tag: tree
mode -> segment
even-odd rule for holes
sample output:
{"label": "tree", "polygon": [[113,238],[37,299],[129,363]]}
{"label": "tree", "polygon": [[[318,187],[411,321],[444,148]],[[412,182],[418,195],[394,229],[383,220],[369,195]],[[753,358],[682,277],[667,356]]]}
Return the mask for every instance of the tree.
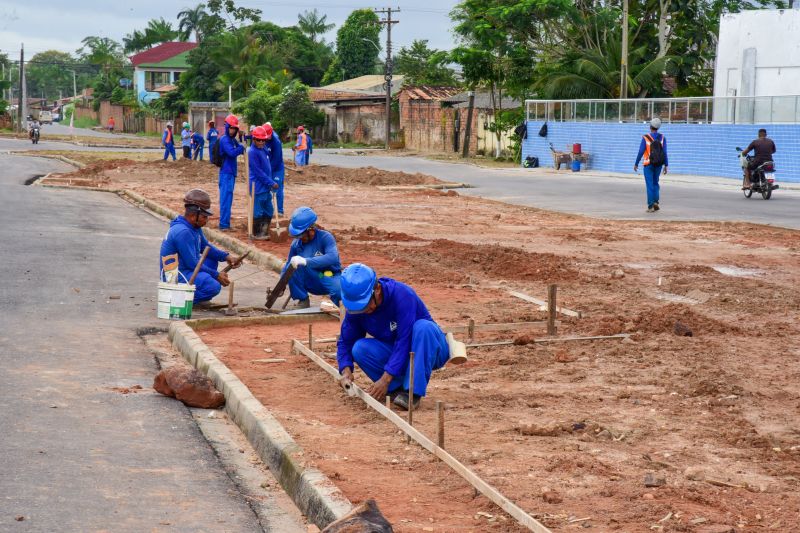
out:
{"label": "tree", "polygon": [[123,51],[127,54],[134,54],[149,48],[151,46],[144,32],[137,30],[135,30],[123,37]]}
{"label": "tree", "polygon": [[329,46],[324,43],[316,43],[295,27],[282,28],[270,22],[260,22],[247,27],[251,32],[259,37],[265,54],[278,60],[280,64],[276,70],[289,70],[305,84],[314,86],[319,85],[321,79],[330,64],[333,54]]}
{"label": "tree", "polygon": [[272,72],[280,68],[280,58],[263,53],[262,43],[258,36],[245,28],[220,35],[214,46],[209,52],[210,57],[220,68],[221,73],[219,78],[224,86],[231,86],[233,92],[236,97],[242,97],[255,87],[258,81],[265,78]]}
{"label": "tree", "polygon": [[101,100],[110,98],[112,91],[118,84],[118,80],[122,77],[130,77],[132,73],[124,64],[120,44],[109,38],[93,36],[88,36],[82,40],[83,47],[76,52],[82,61],[97,68],[100,72],[89,84],[95,89],[93,105],[98,110]]}
{"label": "tree", "polygon": [[71,54],[54,50],[50,50],[38,53],[31,57],[27,67],[26,76],[28,94],[33,97],[43,96],[45,99],[52,100],[65,95],[71,95],[73,91],[73,79],[72,74],[68,69],[76,69],[75,60]]}
{"label": "tree", "polygon": [[282,98],[282,102],[277,106],[277,116],[280,126],[288,131],[293,128],[299,125],[304,125],[309,127],[322,125],[324,122],[324,112],[318,109],[311,101],[309,97],[309,87],[295,81],[283,89],[281,94]]}
{"label": "tree", "polygon": [[327,15],[320,15],[316,8],[311,11],[305,11],[301,14],[298,15],[298,27],[302,33],[308,36],[312,42],[317,43],[317,37],[326,33],[335,27],[334,23],[327,24]]}
{"label": "tree", "polygon": [[238,100],[234,105],[232,111],[238,115],[242,115],[248,124],[259,125],[269,121],[273,124],[273,128],[280,132],[283,128],[283,124],[278,119],[277,114],[277,110],[283,99],[281,92],[284,86],[280,82],[286,80],[262,80],[257,85],[255,89],[245,98]]}
{"label": "tree", "polygon": [[336,54],[322,81],[324,85],[368,74],[373,74],[380,50],[378,40],[381,30],[378,17],[373,11],[366,9],[360,9],[352,12],[337,32]]}
{"label": "tree", "polygon": [[171,23],[162,18],[158,19],[151,19],[144,31],[144,34],[147,42],[152,46],[156,44],[173,41],[175,39],[180,37],[180,32],[172,27]]}
{"label": "tree", "polygon": [[187,60],[190,66],[189,70],[182,74],[178,82],[179,91],[187,101],[207,101],[215,102],[227,98],[227,87],[223,87],[219,78],[222,71],[219,65],[212,60],[210,51],[216,44],[218,36],[210,36],[189,52]]}
{"label": "tree", "polygon": [[205,5],[201,3],[192,9],[187,8],[179,12],[177,16],[179,23],[178,29],[181,33],[182,40],[189,40],[193,32],[195,35],[195,40],[198,44],[202,41],[203,35],[204,18],[208,16],[205,10]]}
{"label": "tree", "polygon": [[240,25],[248,21],[254,23],[261,20],[261,10],[250,8],[237,7],[234,0],[207,0],[207,6],[211,14],[217,17],[221,20],[227,20],[229,24],[228,29],[233,30],[237,29],[237,24]]}
{"label": "tree", "polygon": [[449,61],[448,53],[428,48],[428,40],[414,40],[409,48],[402,47],[399,52],[395,64],[397,72],[405,75],[404,83],[411,85],[446,85],[453,86],[457,85],[453,71],[446,66]]}

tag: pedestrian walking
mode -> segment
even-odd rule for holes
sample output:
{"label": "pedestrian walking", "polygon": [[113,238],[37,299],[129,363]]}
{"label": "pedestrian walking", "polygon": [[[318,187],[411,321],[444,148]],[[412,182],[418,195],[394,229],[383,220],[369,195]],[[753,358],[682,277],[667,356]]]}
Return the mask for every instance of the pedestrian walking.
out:
{"label": "pedestrian walking", "polygon": [[115,124],[115,120],[113,116],[110,116],[108,122],[107,127],[110,133],[114,134]]}
{"label": "pedestrian walking", "polygon": [[658,132],[661,125],[661,119],[655,116],[650,123],[650,132],[642,137],[639,150],[633,170],[638,173],[638,166],[641,160],[644,166],[643,171],[646,184],[647,200],[647,212],[651,213],[659,210],[660,192],[659,178],[662,172],[666,175],[668,171],[667,141],[664,135]]}
{"label": "pedestrian walking", "polygon": [[163,160],[167,160],[170,154],[174,162],[176,159],[176,153],[175,148],[173,131],[173,127],[172,123],[168,122],[162,136],[161,144],[165,149]]}
{"label": "pedestrian walking", "polygon": [[299,126],[297,129],[297,139],[296,143],[293,148],[294,153],[295,163],[298,166],[305,166],[306,162],[307,141],[303,126]]}

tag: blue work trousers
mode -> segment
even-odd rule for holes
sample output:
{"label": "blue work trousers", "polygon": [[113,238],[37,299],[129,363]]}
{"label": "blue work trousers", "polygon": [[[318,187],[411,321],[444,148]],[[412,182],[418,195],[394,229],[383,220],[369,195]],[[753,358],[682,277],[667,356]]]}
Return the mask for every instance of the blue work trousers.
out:
{"label": "blue work trousers", "polygon": [[[443,367],[449,358],[449,350],[444,333],[435,322],[422,319],[415,322],[412,332],[411,351],[415,353],[414,364],[414,394],[424,397],[433,371]],[[393,352],[393,345],[373,338],[365,338],[357,341],[353,346],[352,353],[355,362],[373,382],[378,381],[383,375],[385,366]],[[392,392],[401,387],[405,390],[409,389],[409,370],[407,366],[404,375],[394,377],[390,383],[388,391]]]}
{"label": "blue work trousers", "polygon": [[272,218],[274,214],[274,211],[272,203],[272,196],[271,192],[257,193],[254,198],[254,212],[253,219],[266,218]]}
{"label": "blue work trousers", "polygon": [[663,166],[644,165],[643,172],[646,184],[647,196],[647,203],[648,207],[652,207],[654,203],[659,202],[660,194],[660,190],[659,179]]}
{"label": "blue work trousers", "polygon": [[220,216],[219,225],[220,229],[230,228],[230,220],[235,182],[235,175],[221,172],[220,171],[219,176]]}
{"label": "blue work trousers", "polygon": [[304,166],[307,164],[306,161],[306,154],[307,150],[297,150],[295,156],[295,161],[297,166]]}
{"label": "blue work trousers", "polygon": [[175,159],[176,161],[176,153],[174,144],[167,144],[166,146],[165,144],[165,149],[164,153],[163,160],[167,160],[170,154],[174,162]]}
{"label": "blue work trousers", "polygon": [[194,149],[193,156],[193,160],[198,160],[198,159],[202,161],[203,159],[204,150],[204,146],[199,146]]}
{"label": "blue work trousers", "polygon": [[[221,285],[219,281],[206,272],[200,271],[197,276],[194,285],[196,286],[193,302],[196,303],[207,301],[212,299],[220,293],[221,289]],[[214,270],[218,269],[218,262],[209,258],[204,261],[204,265]],[[180,282],[185,283],[183,276],[188,280],[192,276],[192,271],[182,271],[180,272],[184,275],[179,278]]]}
{"label": "blue work trousers", "polygon": [[278,183],[279,187],[275,192],[276,197],[277,207],[278,214],[283,215],[284,213],[284,191],[285,173],[285,169],[282,169],[274,174],[273,175],[273,180]]}
{"label": "blue work trousers", "polygon": [[322,273],[303,266],[298,269],[289,280],[289,286],[291,297],[297,300],[303,300],[309,297],[309,293],[317,295],[328,295],[335,305],[339,305],[341,292],[340,285],[340,274],[336,273],[331,276],[326,276]]}

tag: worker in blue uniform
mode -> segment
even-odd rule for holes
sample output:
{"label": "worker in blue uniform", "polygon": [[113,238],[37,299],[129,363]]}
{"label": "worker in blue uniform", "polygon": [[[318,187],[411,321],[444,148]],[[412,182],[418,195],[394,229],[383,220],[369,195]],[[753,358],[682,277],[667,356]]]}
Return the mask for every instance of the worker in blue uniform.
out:
{"label": "worker in blue uniform", "polygon": [[206,140],[208,141],[208,145],[209,155],[210,155],[209,160],[211,160],[214,148],[214,146],[218,140],[219,134],[215,126],[215,121],[208,121],[208,131],[206,135]]}
{"label": "worker in blue uniform", "polygon": [[251,134],[253,143],[248,150],[249,174],[249,189],[254,190],[253,211],[253,234],[256,239],[268,239],[269,225],[274,214],[272,202],[272,191],[277,189],[278,185],[272,178],[271,168],[267,151],[264,147],[267,139],[267,135],[263,127],[255,127]]}
{"label": "worker in blue uniform", "polygon": [[280,140],[279,135],[275,134],[271,123],[267,122],[262,126],[267,134],[266,149],[268,150],[273,180],[278,184],[278,188],[275,192],[278,216],[284,217],[284,195],[285,173],[285,166],[283,157],[282,144]]}
{"label": "worker in blue uniform", "polygon": [[201,132],[193,132],[191,137],[192,151],[192,160],[203,160],[204,147],[205,141],[203,136]]}
{"label": "worker in blue uniform", "polygon": [[296,209],[292,215],[288,229],[289,233],[294,239],[290,247],[287,262],[283,268],[284,272],[290,264],[297,269],[288,282],[291,298],[298,301],[297,308],[306,308],[310,306],[309,294],[328,295],[335,305],[340,305],[340,288],[341,266],[338,250],[335,239],[331,233],[315,226],[317,215],[311,208],[303,206]]}
{"label": "worker in blue uniform", "polygon": [[173,162],[176,160],[175,143],[174,141],[173,126],[171,122],[168,122],[162,136],[161,143],[165,149],[163,159],[166,161],[171,154]]}
{"label": "worker in blue uniform", "polygon": [[[374,270],[362,263],[354,263],[344,270],[341,279],[341,297],[346,310],[337,345],[337,358],[342,387],[352,382],[354,362],[358,365],[373,382],[366,392],[381,402],[388,393],[396,406],[409,409],[409,370],[410,352],[414,352],[414,376],[413,409],[417,408],[426,391],[433,371],[443,367],[450,357],[446,336],[432,318],[424,303],[410,286],[390,278],[378,278]],[[365,338],[368,333],[373,338]]]}
{"label": "worker in blue uniform", "polygon": [[[186,193],[184,198],[185,212],[174,219],[161,245],[160,251],[163,265],[163,258],[178,253],[178,269],[181,274],[179,281],[186,282],[190,279],[205,247],[209,246],[210,250],[195,280],[194,302],[199,303],[211,300],[219,293],[222,287],[230,284],[227,273],[217,271],[218,262],[226,262],[236,269],[235,260],[229,253],[209,244],[202,230],[212,213],[210,195],[201,189],[192,189]],[[162,274],[162,282],[166,280]]]}
{"label": "worker in blue uniform", "polygon": [[239,129],[239,121],[235,115],[228,115],[225,120],[225,133],[218,141],[220,145],[219,151],[222,162],[219,173],[220,214],[219,227],[220,231],[229,231],[231,210],[235,183],[238,168],[237,157],[245,152],[245,147],[236,140]]}

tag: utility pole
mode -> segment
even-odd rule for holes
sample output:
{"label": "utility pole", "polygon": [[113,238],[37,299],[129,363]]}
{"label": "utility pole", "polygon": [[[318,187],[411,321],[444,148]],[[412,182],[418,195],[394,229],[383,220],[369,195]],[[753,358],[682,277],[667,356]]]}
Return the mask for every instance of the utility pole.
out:
{"label": "utility pole", "polygon": [[626,99],[628,95],[627,92],[628,62],[628,14],[629,0],[623,0],[622,40],[622,53],[620,73],[620,99]]}
{"label": "utility pole", "polygon": [[385,73],[384,77],[386,86],[386,100],[385,104],[386,110],[386,130],[385,149],[389,151],[390,145],[391,123],[392,78],[392,71],[393,67],[392,60],[391,35],[392,24],[397,24],[399,20],[392,20],[392,13],[400,12],[399,7],[394,9],[390,7],[385,9],[374,9],[375,13],[385,14],[387,17],[379,22],[386,25],[387,31],[386,58]]}
{"label": "utility pole", "polygon": [[463,143],[462,158],[468,158],[469,154],[472,126],[474,108],[475,90],[470,90],[468,94],[469,97],[468,102],[467,120],[465,128],[465,135]]}
{"label": "utility pole", "polygon": [[24,42],[21,46],[19,69],[19,80],[18,103],[18,132],[23,132],[23,117],[25,97],[24,68]]}

